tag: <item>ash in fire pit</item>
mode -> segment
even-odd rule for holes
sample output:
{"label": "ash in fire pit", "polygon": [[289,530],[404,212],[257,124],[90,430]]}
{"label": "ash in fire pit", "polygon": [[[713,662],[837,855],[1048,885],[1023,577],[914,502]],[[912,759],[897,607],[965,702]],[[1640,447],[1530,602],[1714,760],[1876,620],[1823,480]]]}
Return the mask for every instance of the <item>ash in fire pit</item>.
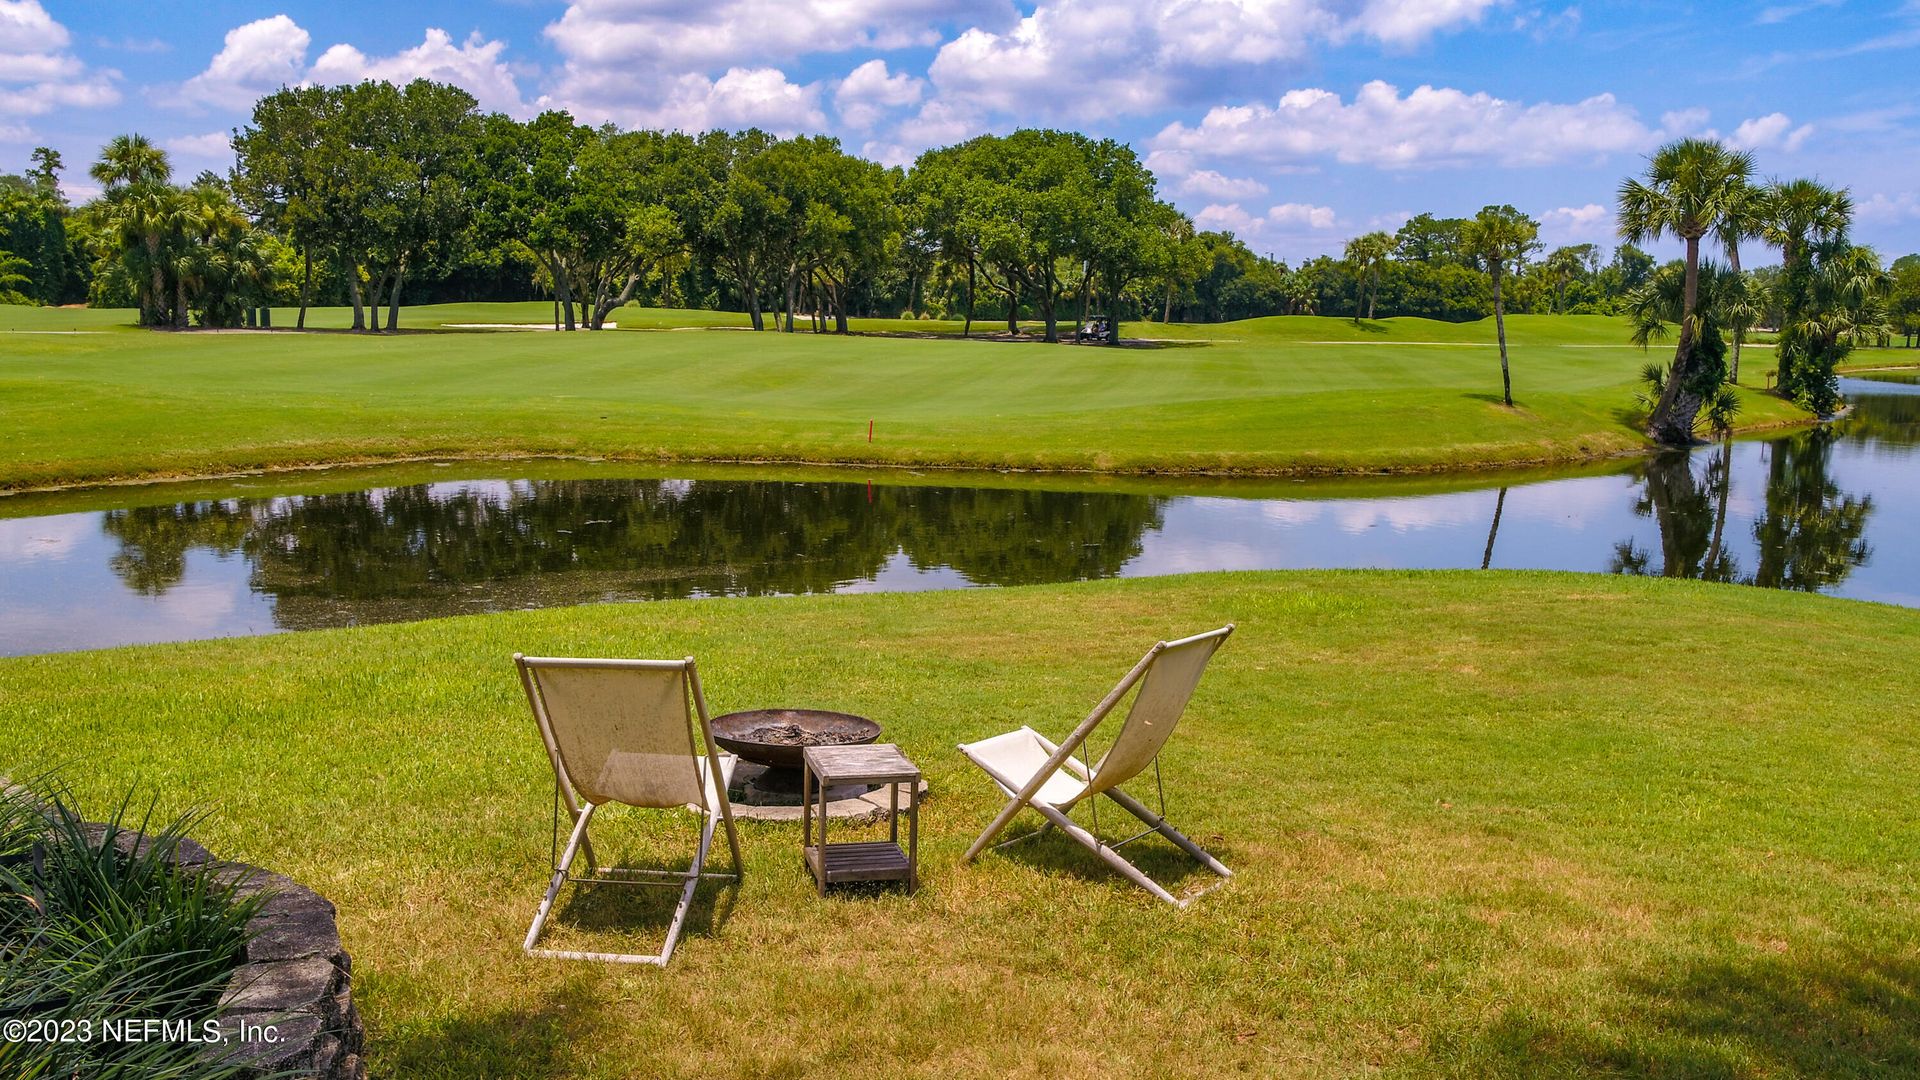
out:
{"label": "ash in fire pit", "polygon": [[744,740],[765,744],[787,746],[843,745],[864,743],[872,741],[873,736],[864,736],[862,732],[837,730],[810,731],[795,723],[780,723],[755,728],[744,734]]}
{"label": "ash in fire pit", "polygon": [[[736,772],[737,792],[729,793],[741,802],[764,805],[799,805],[802,752],[806,746],[867,744],[876,741],[882,732],[879,724],[860,716],[821,710],[771,709],[731,713],[713,718],[711,723],[715,742],[748,762],[765,768],[758,770],[743,768]],[[848,798],[863,792],[848,792]]]}

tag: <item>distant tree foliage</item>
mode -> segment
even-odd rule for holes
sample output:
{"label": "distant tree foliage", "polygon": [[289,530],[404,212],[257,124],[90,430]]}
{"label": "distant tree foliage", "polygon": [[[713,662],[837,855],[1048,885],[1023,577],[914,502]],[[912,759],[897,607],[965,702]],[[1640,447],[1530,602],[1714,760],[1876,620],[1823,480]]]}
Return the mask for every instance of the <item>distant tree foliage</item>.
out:
{"label": "distant tree foliage", "polygon": [[[283,88],[261,98],[231,140],[237,158],[230,174],[177,184],[164,151],[138,134],[115,137],[90,171],[103,194],[77,209],[62,196],[60,155],[38,147],[20,175],[0,175],[0,302],[138,307],[147,326],[244,325],[272,306],[297,307],[296,327],[312,304],[352,306],[356,331],[396,330],[402,303],[552,298],[556,327],[596,330],[625,303],[744,311],[754,329],[846,331],[853,316],[948,318],[1053,340],[1100,317],[1111,341],[1123,320],[1209,322],[1295,314],[1464,321],[1514,313],[1622,314],[1653,278],[1656,260],[1634,245],[1519,246],[1492,265],[1474,244],[1476,219],[1417,213],[1395,229],[1355,236],[1339,252],[1288,265],[1228,232],[1203,229],[1160,197],[1156,179],[1129,145],[1067,131],[1024,129],[927,151],[904,170],[864,160],[825,135],[782,138],[754,129],[693,134],[586,125],[557,110],[525,120],[483,112],[463,89],[425,81]],[[1753,273],[1747,310],[1724,317],[1735,377],[1748,328],[1783,329],[1779,383],[1804,401],[1824,400],[1836,355],[1872,333],[1920,340],[1920,270],[1848,276],[1844,197],[1803,181],[1757,187],[1741,180],[1721,193],[1701,234],[1739,274],[1742,243],[1781,248],[1786,265]],[[1680,233],[1650,225],[1627,239]]]}
{"label": "distant tree foliage", "polygon": [[1904,345],[1910,348],[1920,344],[1920,254],[1909,254],[1896,259],[1890,267],[1889,309],[1894,331],[1901,337]]}

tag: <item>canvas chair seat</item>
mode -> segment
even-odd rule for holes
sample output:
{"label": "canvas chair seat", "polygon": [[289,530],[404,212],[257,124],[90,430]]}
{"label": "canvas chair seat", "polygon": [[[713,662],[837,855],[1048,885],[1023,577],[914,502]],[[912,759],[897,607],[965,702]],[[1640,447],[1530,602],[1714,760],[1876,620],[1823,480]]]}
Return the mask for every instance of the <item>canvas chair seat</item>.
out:
{"label": "canvas chair seat", "polygon": [[[963,749],[967,756],[988,773],[1010,798],[1015,795],[1032,779],[1045,770],[1049,760],[1059,748],[1030,728],[1023,726],[1017,730],[967,745]],[[1029,798],[1063,809],[1067,808],[1088,792],[1088,783],[1068,772],[1079,772],[1079,761],[1069,758],[1066,768],[1050,771],[1041,785]]]}

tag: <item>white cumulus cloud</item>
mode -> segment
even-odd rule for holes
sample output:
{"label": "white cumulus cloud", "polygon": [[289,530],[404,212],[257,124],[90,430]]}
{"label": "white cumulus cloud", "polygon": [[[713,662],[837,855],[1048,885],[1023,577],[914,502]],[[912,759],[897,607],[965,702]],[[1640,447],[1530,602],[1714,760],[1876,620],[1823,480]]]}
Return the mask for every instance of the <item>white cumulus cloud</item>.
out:
{"label": "white cumulus cloud", "polygon": [[1403,96],[1395,86],[1377,80],[1363,85],[1350,103],[1328,89],[1299,89],[1284,94],[1277,103],[1214,107],[1195,125],[1171,123],[1152,140],[1153,147],[1263,163],[1303,162],[1323,158],[1390,169],[1471,164],[1541,165],[1649,148],[1660,136],[1609,93],[1572,103],[1524,103],[1456,89],[1421,86]]}
{"label": "white cumulus cloud", "polygon": [[1218,170],[1198,168],[1192,153],[1179,150],[1157,150],[1149,153],[1144,161],[1145,166],[1154,173],[1164,191],[1171,194],[1206,200],[1213,203],[1226,203],[1255,198],[1269,191],[1266,184],[1253,178],[1228,176]]}
{"label": "white cumulus cloud", "polygon": [[1315,44],[1367,39],[1394,48],[1413,46],[1442,31],[1478,21],[1495,0],[1371,0],[1359,4],[1337,0],[1044,0],[1010,27],[973,26],[942,46],[928,72],[940,95],[979,109],[1082,121],[1147,112],[1216,93],[1222,71],[1269,79],[1274,64],[1304,61]]}
{"label": "white cumulus cloud", "polygon": [[732,68],[715,80],[696,73],[679,76],[656,102],[626,106],[604,117],[637,126],[656,127],[696,132],[716,128],[735,129],[758,125],[782,136],[821,128],[826,121],[820,107],[820,84],[795,85],[777,68]]}
{"label": "white cumulus cloud", "polygon": [[231,161],[233,155],[228,132],[221,131],[195,135],[180,136],[165,140],[164,148],[177,157],[201,161],[224,162]]}
{"label": "white cumulus cloud", "polygon": [[1775,112],[1767,115],[1746,120],[1738,125],[1729,140],[1736,146],[1747,149],[1781,149],[1789,153],[1797,151],[1815,129],[1810,123],[1795,127],[1785,113]]}
{"label": "white cumulus cloud", "polygon": [[[1000,22],[1013,17],[1010,0],[599,0],[575,0],[543,33],[564,61],[542,105],[567,109],[591,121],[671,113],[684,115],[697,92],[688,79],[726,71],[710,83],[716,85],[735,72],[778,71],[781,63],[812,54],[935,46],[944,38],[943,28],[977,21]],[[792,122],[794,97],[783,92],[765,100],[775,112],[743,121],[768,126]]]}
{"label": "white cumulus cloud", "polygon": [[1559,207],[1540,214],[1544,241],[1552,247],[1581,243],[1603,243],[1614,237],[1614,219],[1611,209],[1597,203],[1590,203],[1577,207]]}
{"label": "white cumulus cloud", "polygon": [[1179,178],[1172,186],[1173,194],[1218,200],[1249,199],[1265,194],[1268,190],[1267,185],[1253,178],[1228,176],[1212,169],[1199,169]]}
{"label": "white cumulus cloud", "polygon": [[240,25],[226,32],[222,49],[212,58],[207,68],[180,86],[180,97],[183,102],[229,109],[247,108],[258,96],[302,80],[311,35],[290,17],[280,14]]}
{"label": "white cumulus cloud", "polygon": [[1276,250],[1289,257],[1308,251],[1323,250],[1332,244],[1339,218],[1331,207],[1305,203],[1290,202],[1273,205],[1263,213],[1250,213],[1238,203],[1210,204],[1193,215],[1195,225],[1199,230],[1231,232],[1256,250]]}
{"label": "white cumulus cloud", "polygon": [[482,108],[523,116],[530,114],[509,64],[502,57],[506,43],[487,39],[476,31],[457,46],[445,30],[429,27],[421,44],[385,57],[369,57],[350,44],[335,44],[319,56],[307,73],[308,81],[326,84],[347,84],[372,79],[403,85],[418,78],[457,85],[472,94]]}
{"label": "white cumulus cloud", "polygon": [[890,110],[910,106],[921,101],[925,82],[904,72],[890,73],[884,60],[876,58],[858,66],[839,82],[834,95],[835,108],[842,121],[852,127],[862,130],[869,129]]}
{"label": "white cumulus cloud", "polygon": [[1892,224],[1910,221],[1920,221],[1920,195],[1912,191],[1890,194],[1878,191],[1868,198],[1855,202],[1855,217],[1859,222],[1871,224]]}
{"label": "white cumulus cloud", "polygon": [[226,33],[223,46],[202,72],[181,84],[175,99],[179,104],[245,111],[257,98],[285,86],[316,84],[340,85],[371,79],[400,84],[423,78],[456,85],[474,95],[482,107],[522,115],[529,114],[510,66],[502,57],[506,44],[475,33],[457,45],[444,29],[427,28],[420,45],[385,56],[370,56],[350,44],[333,44],[309,66],[307,58],[312,39],[308,31],[282,13],[238,26]]}
{"label": "white cumulus cloud", "polygon": [[91,68],[67,50],[72,38],[65,26],[53,18],[37,0],[0,0],[0,130],[10,140],[31,138],[31,131],[17,120],[63,109],[101,108],[119,102],[118,71]]}

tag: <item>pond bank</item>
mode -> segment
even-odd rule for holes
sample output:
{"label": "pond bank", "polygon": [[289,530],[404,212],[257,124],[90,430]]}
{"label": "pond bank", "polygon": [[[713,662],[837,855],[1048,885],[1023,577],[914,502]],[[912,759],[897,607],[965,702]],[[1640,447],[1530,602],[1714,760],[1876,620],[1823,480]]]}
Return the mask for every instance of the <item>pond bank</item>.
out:
{"label": "pond bank", "polygon": [[1849,381],[1856,403],[1843,420],[1790,434],[1560,468],[1306,480],[1088,476],[907,470],[762,469],[521,459],[401,465],[11,496],[0,502],[0,654],[30,653],[145,641],[268,633],[584,602],[834,592],[911,591],[1158,575],[1182,571],[1361,567],[1526,568],[1703,578],[1920,606],[1920,567],[1900,554],[1920,520],[1908,479],[1920,431],[1920,395],[1899,382]]}

